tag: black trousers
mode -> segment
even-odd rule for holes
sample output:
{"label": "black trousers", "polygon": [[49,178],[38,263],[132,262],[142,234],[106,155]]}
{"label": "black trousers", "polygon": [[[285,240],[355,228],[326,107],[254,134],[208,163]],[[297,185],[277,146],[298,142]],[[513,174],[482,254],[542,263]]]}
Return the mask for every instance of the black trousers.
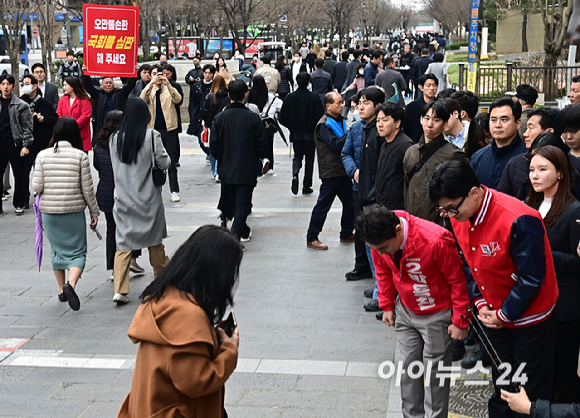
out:
{"label": "black trousers", "polygon": [[[15,180],[13,198],[13,206],[16,208],[23,208],[29,206],[29,177],[25,175],[24,164],[24,158],[19,156],[23,147],[19,146],[15,146],[13,140],[10,138],[0,138],[0,173],[4,174],[4,173],[9,162],[11,166]],[[2,210],[2,203],[0,198],[0,210]],[[3,193],[3,185],[0,185],[2,188],[1,192]]]}
{"label": "black trousers", "polygon": [[162,139],[163,144],[171,160],[171,164],[168,170],[169,184],[170,188],[170,192],[174,192],[179,193],[178,175],[176,165],[179,161],[180,153],[180,147],[177,130],[170,131],[162,130],[158,132],[160,132]]}
{"label": "black trousers", "polygon": [[[114,270],[114,261],[116,250],[116,224],[112,212],[104,212],[107,225],[106,232],[106,270]],[[132,257],[137,258],[142,254],[141,249],[133,250]]]}
{"label": "black trousers", "polygon": [[556,356],[555,379],[555,390],[554,403],[580,403],[580,378],[577,373],[578,367],[578,361],[580,346],[580,320],[570,320],[572,321],[555,322],[555,352]]}
{"label": "black trousers", "polygon": [[347,175],[328,179],[322,179],[317,202],[313,209],[307,234],[307,241],[313,241],[318,240],[319,233],[322,231],[327,215],[336,197],[340,199],[342,206],[341,227],[340,238],[345,238],[349,236],[353,233],[354,225],[354,208],[352,190],[352,181]]}
{"label": "black trousers", "polygon": [[[541,323],[521,328],[513,328],[487,329],[489,338],[502,362],[511,364],[511,376],[515,373],[522,363],[526,363],[523,372],[528,377],[524,387],[529,397],[532,402],[538,399],[552,401],[554,365],[554,319],[551,317]],[[489,418],[527,417],[528,415],[517,414],[510,409],[507,403],[500,398],[500,387],[496,383],[501,374],[496,368],[492,366],[492,375],[495,388],[495,392],[488,402]]]}
{"label": "black trousers", "polygon": [[303,188],[312,188],[313,172],[315,153],[315,145],[314,141],[302,141],[293,141],[294,153],[292,164],[293,172],[293,176],[298,175],[302,167],[302,161],[305,157],[305,169],[303,181]]}
{"label": "black trousers", "polygon": [[230,212],[234,214],[231,230],[238,238],[247,238],[251,230],[247,224],[247,218],[251,212],[252,206],[252,195],[256,184],[229,184],[222,181],[221,186],[222,191],[225,189],[230,206]]}
{"label": "black trousers", "polygon": [[[355,239],[354,243],[355,253],[355,263],[354,270],[361,272],[367,272],[371,273],[371,270],[369,262],[366,251],[365,243],[362,240],[357,230],[355,228]],[[353,191],[354,219],[355,219],[362,213],[363,207],[360,199],[360,195],[358,191]]]}
{"label": "black trousers", "polygon": [[267,135],[267,139],[268,143],[266,158],[270,161],[269,169],[273,170],[274,166],[274,135]]}

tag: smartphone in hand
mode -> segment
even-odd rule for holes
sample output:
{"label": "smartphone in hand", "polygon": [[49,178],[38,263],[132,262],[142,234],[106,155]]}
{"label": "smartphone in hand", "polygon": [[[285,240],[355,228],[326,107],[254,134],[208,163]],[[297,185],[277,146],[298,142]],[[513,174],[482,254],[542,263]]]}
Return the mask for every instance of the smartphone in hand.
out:
{"label": "smartphone in hand", "polygon": [[232,337],[234,329],[237,328],[237,323],[234,312],[232,310],[224,323],[223,328],[222,328],[228,337]]}

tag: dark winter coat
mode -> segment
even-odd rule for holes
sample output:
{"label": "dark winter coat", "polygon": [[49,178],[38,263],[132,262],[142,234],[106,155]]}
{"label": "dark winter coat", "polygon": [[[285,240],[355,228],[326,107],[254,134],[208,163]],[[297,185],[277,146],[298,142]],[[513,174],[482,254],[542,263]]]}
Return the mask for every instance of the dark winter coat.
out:
{"label": "dark winter coat", "polygon": [[288,95],[284,100],[279,116],[279,122],[288,128],[291,134],[290,141],[299,140],[314,141],[314,134],[316,126],[318,122],[325,112],[322,103],[317,95],[311,92],[306,88],[298,88],[296,91]]}
{"label": "dark winter coat", "polygon": [[404,210],[405,206],[404,201],[404,177],[403,160],[406,152],[414,143],[408,136],[401,132],[399,132],[391,143],[384,140],[381,147],[380,152],[376,175],[376,203],[380,204],[392,210]]}
{"label": "dark winter coat", "polygon": [[114,204],[114,189],[115,187],[113,170],[111,161],[110,150],[101,146],[97,145],[93,148],[94,155],[93,162],[94,168],[99,172],[99,181],[96,193],[96,198],[99,208],[103,212],[107,212],[112,213]]}
{"label": "dark winter coat", "polygon": [[363,135],[361,145],[361,151],[359,173],[359,193],[362,206],[367,206],[376,202],[376,188],[375,188],[377,168],[382,141],[377,131],[376,118],[364,126],[363,131]]}
{"label": "dark winter coat", "polygon": [[[348,130],[341,138],[337,137],[333,131],[326,124],[327,119],[329,117],[326,113],[317,124],[316,129],[315,143],[318,162],[319,174],[319,179],[326,179],[344,176],[347,176],[347,174],[341,158],[341,153],[347,138]],[[344,119],[340,116],[337,120],[340,122]]]}

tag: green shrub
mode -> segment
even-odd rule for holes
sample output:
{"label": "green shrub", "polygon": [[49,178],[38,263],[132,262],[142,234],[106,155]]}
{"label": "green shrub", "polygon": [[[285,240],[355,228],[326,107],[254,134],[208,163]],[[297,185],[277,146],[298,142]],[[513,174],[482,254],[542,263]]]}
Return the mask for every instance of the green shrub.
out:
{"label": "green shrub", "polygon": [[462,46],[468,46],[470,42],[466,41],[462,41],[460,42],[454,42],[449,46],[445,49],[452,50],[460,50],[458,49]]}

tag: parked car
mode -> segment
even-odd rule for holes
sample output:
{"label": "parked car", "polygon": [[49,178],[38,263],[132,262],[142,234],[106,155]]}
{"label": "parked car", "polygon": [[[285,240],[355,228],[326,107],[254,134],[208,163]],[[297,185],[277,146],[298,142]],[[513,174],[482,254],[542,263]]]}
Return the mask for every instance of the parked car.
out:
{"label": "parked car", "polygon": [[[11,62],[8,56],[0,56],[0,74],[6,74],[11,73]],[[19,63],[19,80],[22,80],[23,76],[30,73],[29,67],[21,63]]]}

